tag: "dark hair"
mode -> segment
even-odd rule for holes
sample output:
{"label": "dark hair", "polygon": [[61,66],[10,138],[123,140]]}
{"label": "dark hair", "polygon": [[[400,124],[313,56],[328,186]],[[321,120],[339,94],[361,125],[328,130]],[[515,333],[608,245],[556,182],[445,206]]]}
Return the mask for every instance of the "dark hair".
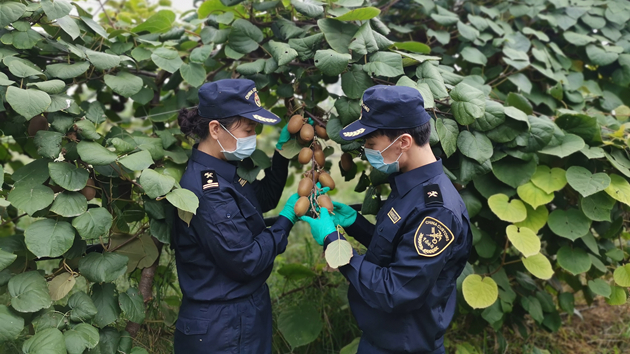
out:
{"label": "dark hair", "polygon": [[428,143],[431,133],[431,127],[430,122],[426,123],[417,127],[406,129],[379,129],[369,134],[365,138],[367,139],[373,137],[383,136],[387,136],[391,141],[404,134],[410,134],[414,141],[418,146],[422,146]]}
{"label": "dark hair", "polygon": [[211,119],[200,116],[197,108],[188,109],[184,108],[179,111],[178,122],[181,132],[187,136],[199,139],[199,141],[205,140],[209,135],[209,123],[214,120],[222,124],[225,128],[230,129],[232,126],[240,124],[242,117],[238,116],[218,119]]}

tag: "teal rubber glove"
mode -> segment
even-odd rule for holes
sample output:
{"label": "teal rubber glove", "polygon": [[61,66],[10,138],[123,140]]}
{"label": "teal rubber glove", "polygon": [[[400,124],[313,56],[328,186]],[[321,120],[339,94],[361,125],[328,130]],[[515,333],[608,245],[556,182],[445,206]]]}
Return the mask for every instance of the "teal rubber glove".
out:
{"label": "teal rubber glove", "polygon": [[297,201],[300,197],[297,192],[296,194],[291,195],[287,201],[287,202],[283,208],[278,215],[286,217],[288,219],[294,224],[298,221],[298,218],[294,211],[295,205]]}
{"label": "teal rubber glove", "polygon": [[358,212],[351,207],[345,204],[333,201],[334,213],[332,217],[335,224],[339,225],[344,228],[348,227],[354,223],[357,217]]}
{"label": "teal rubber glove", "polygon": [[284,144],[288,142],[291,138],[291,134],[288,131],[288,125],[289,124],[285,125],[281,131],[278,141],[276,145],[276,149],[281,150],[282,150]]}
{"label": "teal rubber glove", "polygon": [[321,182],[317,182],[316,184],[318,188],[317,192],[316,193],[316,197],[318,197],[321,195],[325,194],[330,191],[330,188],[328,187],[322,187],[320,183]]}
{"label": "teal rubber glove", "polygon": [[300,219],[310,224],[312,236],[318,244],[323,246],[325,238],[330,234],[336,231],[336,228],[332,218],[329,213],[327,209],[321,207],[319,217],[317,220],[307,216],[302,216]]}

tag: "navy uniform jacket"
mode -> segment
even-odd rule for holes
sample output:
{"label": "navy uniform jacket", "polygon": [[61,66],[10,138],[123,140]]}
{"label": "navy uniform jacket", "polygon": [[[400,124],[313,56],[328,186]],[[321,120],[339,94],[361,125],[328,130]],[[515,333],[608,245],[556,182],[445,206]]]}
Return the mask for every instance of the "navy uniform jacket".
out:
{"label": "navy uniform jacket", "polygon": [[[368,248],[365,255],[354,254],[349,264],[338,268],[350,283],[348,298],[353,313],[363,334],[358,353],[444,353],[443,336],[454,314],[456,302],[456,281],[466,264],[472,244],[472,237],[466,208],[459,194],[443,171],[442,162],[438,161],[402,174],[393,174],[389,179],[392,192],[378,213],[376,225],[372,224],[359,214],[355,222],[345,231]],[[334,232],[326,238],[326,245],[338,238]]]}
{"label": "navy uniform jacket", "polygon": [[285,251],[288,235],[293,224],[282,215],[272,227],[266,229],[262,213],[277,207],[286,182],[289,161],[276,152],[273,157],[271,167],[265,170],[265,178],[250,184],[237,176],[235,164],[217,159],[200,151],[195,147],[180,183],[181,187],[193,191],[199,199],[199,207],[189,226],[178,217],[175,222],[173,237],[179,281],[183,295],[183,305],[199,302],[217,302],[235,300],[249,296],[262,287],[272,270],[274,258]]}

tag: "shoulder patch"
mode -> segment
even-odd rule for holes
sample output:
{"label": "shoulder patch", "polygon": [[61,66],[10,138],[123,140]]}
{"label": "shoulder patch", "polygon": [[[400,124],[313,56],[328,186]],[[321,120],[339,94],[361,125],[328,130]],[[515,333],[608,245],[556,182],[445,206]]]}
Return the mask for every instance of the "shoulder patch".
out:
{"label": "shoulder patch", "polygon": [[425,205],[436,204],[443,204],[443,200],[440,188],[438,184],[429,184],[424,186],[424,195]]}
{"label": "shoulder patch", "polygon": [[415,234],[414,243],[418,254],[425,257],[434,257],[440,254],[453,242],[454,236],[452,232],[448,227],[438,220],[432,217],[425,217],[419,226]]}
{"label": "shoulder patch", "polygon": [[390,211],[388,212],[388,216],[392,222],[394,224],[395,224],[402,219],[401,218],[394,208],[392,207]]}
{"label": "shoulder patch", "polygon": [[210,189],[219,187],[218,179],[214,170],[203,170],[205,171],[201,171],[201,174],[202,188],[204,191]]}

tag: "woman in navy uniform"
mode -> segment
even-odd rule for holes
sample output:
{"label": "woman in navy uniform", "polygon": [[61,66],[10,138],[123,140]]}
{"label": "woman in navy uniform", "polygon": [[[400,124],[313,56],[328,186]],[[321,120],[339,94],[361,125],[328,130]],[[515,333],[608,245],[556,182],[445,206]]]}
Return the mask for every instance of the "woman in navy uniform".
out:
{"label": "woman in navy uniform", "polygon": [[365,138],[365,156],[374,168],[389,175],[391,193],[377,215],[376,226],[347,205],[334,202],[334,214],[331,218],[326,209],[322,209],[319,219],[303,217],[310,224],[313,236],[320,245],[326,246],[338,237],[334,225],[341,225],[348,234],[368,248],[364,256],[354,253],[349,264],[338,268],[350,283],[348,298],[353,313],[363,334],[357,352],[363,354],[410,353],[444,353],[443,336],[455,312],[456,298],[456,280],[466,265],[472,243],[472,235],[466,208],[459,194],[443,171],[441,160],[436,160],[428,143],[430,134],[430,117],[425,110],[422,96],[415,88],[379,85],[366,90],[363,97],[361,119],[344,128],[339,134],[346,140]]}
{"label": "woman in navy uniform", "polygon": [[[186,170],[180,182],[181,186],[195,193],[199,199],[199,208],[188,224],[176,216],[173,239],[178,275],[183,297],[176,328],[174,347],[176,354],[212,353],[271,353],[272,323],[271,304],[266,280],[271,273],[275,257],[285,251],[288,235],[297,218],[293,211],[297,194],[291,197],[273,226],[266,228],[262,213],[275,208],[279,202],[287,178],[289,161],[275,151],[271,167],[265,170],[265,178],[250,183],[238,176],[236,162],[250,156],[256,148],[256,136],[255,129],[257,124],[277,124],[281,119],[262,108],[253,80],[227,79],[205,84],[199,90],[199,107],[192,110],[182,110],[178,119],[182,133],[200,140],[194,147]],[[290,135],[284,131],[276,147],[280,150]]]}

